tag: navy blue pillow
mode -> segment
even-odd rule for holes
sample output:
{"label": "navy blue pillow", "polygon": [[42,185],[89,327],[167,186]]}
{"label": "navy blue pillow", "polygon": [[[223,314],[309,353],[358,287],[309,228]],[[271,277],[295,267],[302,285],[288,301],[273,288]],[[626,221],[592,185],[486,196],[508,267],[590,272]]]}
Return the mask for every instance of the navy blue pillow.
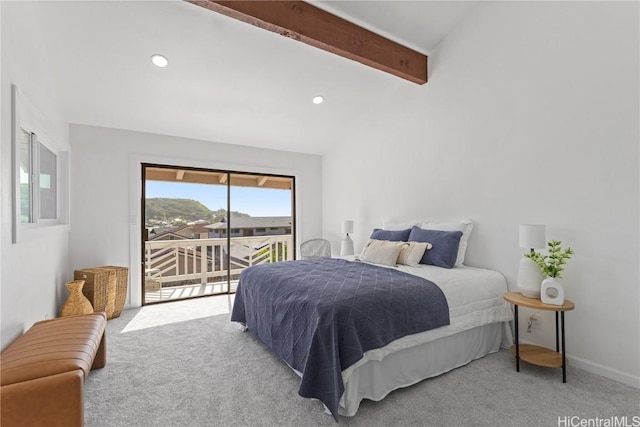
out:
{"label": "navy blue pillow", "polygon": [[426,230],[415,226],[411,229],[408,241],[424,242],[428,242],[432,244],[432,248],[425,251],[420,263],[423,264],[433,265],[446,268],[452,268],[456,262],[459,244],[462,235],[462,231],[452,231]]}
{"label": "navy blue pillow", "polygon": [[371,239],[393,241],[402,241],[406,242],[408,240],[411,230],[412,229],[398,230],[392,230],[374,229],[370,237]]}

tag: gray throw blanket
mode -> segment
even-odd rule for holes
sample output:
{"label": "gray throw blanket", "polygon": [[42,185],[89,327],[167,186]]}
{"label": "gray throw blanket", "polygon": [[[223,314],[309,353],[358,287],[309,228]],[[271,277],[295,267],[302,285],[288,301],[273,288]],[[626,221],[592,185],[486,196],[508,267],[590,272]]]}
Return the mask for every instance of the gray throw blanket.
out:
{"label": "gray throw blanket", "polygon": [[316,398],[323,402],[337,421],[339,401],[344,390],[341,372],[361,359],[366,351],[382,347],[399,338],[450,324],[449,309],[445,296],[437,286],[428,280],[393,269],[339,259],[323,258],[319,259],[284,262],[250,267],[242,271],[236,294],[231,320],[242,323],[268,347],[292,367],[303,374],[299,394],[304,397]]}

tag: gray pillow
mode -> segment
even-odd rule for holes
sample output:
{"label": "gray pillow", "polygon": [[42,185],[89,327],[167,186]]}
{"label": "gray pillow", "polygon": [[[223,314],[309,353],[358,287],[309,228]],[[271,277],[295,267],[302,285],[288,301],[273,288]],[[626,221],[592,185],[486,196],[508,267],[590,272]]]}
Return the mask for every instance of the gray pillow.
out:
{"label": "gray pillow", "polygon": [[399,230],[385,230],[375,228],[369,238],[377,240],[396,241],[401,241],[405,242],[407,241],[411,231],[411,229]]}
{"label": "gray pillow", "polygon": [[415,226],[410,231],[408,241],[427,242],[432,244],[431,250],[426,250],[420,262],[422,264],[434,265],[445,268],[452,268],[456,262],[460,240],[463,233],[459,231],[425,230]]}

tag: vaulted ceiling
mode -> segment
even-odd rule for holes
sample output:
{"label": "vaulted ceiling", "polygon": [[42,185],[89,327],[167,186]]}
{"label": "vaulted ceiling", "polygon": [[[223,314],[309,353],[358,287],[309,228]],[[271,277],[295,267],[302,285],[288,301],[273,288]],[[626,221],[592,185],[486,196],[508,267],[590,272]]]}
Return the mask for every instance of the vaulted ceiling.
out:
{"label": "vaulted ceiling", "polygon": [[[31,23],[36,30],[25,34],[46,58],[55,83],[52,89],[60,102],[63,115],[68,122],[142,131],[220,142],[320,154],[325,152],[344,139],[366,119],[367,111],[390,91],[408,85],[419,86],[383,72],[183,1],[71,2],[16,2],[10,6]],[[478,2],[443,1],[317,1],[311,4],[427,55]],[[159,69],[150,63],[150,55],[160,53],[169,59],[169,67]],[[310,101],[316,94],[325,97],[324,104],[315,105]]]}

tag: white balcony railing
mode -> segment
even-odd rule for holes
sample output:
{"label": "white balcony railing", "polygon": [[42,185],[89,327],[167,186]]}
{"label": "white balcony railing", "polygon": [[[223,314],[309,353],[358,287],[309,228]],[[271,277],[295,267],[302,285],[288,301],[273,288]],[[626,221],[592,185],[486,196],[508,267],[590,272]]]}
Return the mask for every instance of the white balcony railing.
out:
{"label": "white balcony railing", "polygon": [[[227,238],[201,239],[165,240],[145,241],[145,268],[147,279],[158,281],[162,284],[168,284],[174,282],[181,284],[187,281],[193,283],[198,281],[202,284],[225,281],[228,274],[233,278],[240,274],[245,267],[273,262],[292,260],[293,256],[292,235],[279,235],[277,236],[242,237],[231,238],[230,257],[227,256]],[[230,271],[227,271],[227,257],[230,262]]]}

